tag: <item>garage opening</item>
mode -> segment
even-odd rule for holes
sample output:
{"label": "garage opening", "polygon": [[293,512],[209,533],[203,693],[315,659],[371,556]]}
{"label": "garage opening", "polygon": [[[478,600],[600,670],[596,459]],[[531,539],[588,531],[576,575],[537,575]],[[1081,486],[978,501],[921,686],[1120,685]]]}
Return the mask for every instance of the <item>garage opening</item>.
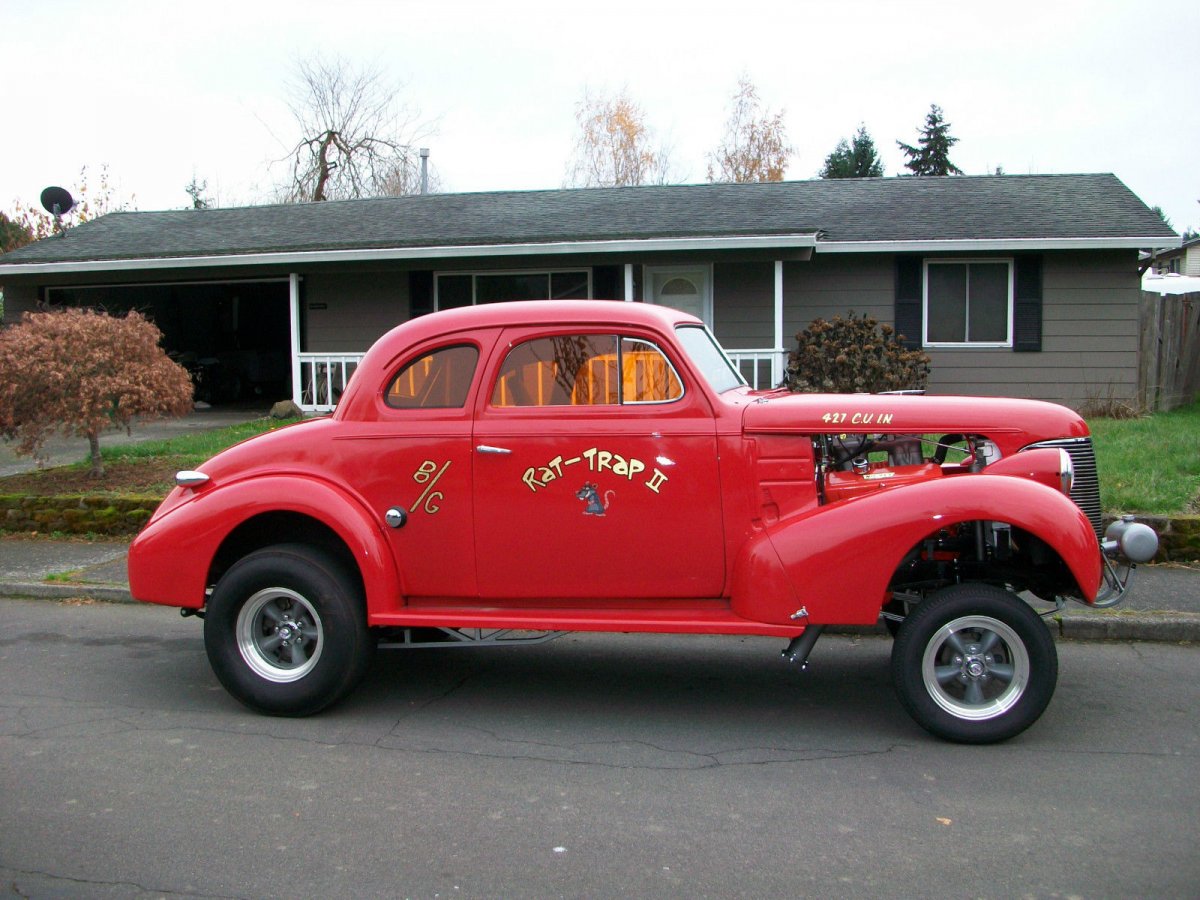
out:
{"label": "garage opening", "polygon": [[272,403],[292,396],[291,383],[288,281],[284,280],[96,286],[47,289],[46,303],[52,307],[68,306],[97,308],[118,315],[134,309],[151,319],[163,333],[163,347],[173,359],[188,369],[196,387],[196,400],[215,405],[257,402]]}

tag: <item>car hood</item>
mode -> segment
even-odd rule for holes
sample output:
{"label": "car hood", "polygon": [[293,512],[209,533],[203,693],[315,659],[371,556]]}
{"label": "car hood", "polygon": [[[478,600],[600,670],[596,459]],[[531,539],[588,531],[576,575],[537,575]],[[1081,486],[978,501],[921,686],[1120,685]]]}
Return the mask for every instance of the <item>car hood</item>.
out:
{"label": "car hood", "polygon": [[1000,398],[871,394],[790,394],[775,392],[761,396],[745,407],[742,426],[747,433],[901,433],[906,434],[949,433],[984,434],[1011,446],[1022,446],[1042,440],[1089,436],[1089,429],[1079,414],[1063,406],[1041,401]]}

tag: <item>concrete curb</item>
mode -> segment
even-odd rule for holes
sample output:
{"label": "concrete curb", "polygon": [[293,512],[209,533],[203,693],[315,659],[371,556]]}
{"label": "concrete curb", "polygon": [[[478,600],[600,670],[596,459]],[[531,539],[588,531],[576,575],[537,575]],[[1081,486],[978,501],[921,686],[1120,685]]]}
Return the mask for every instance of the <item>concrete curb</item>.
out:
{"label": "concrete curb", "polygon": [[[1057,640],[1103,641],[1200,642],[1200,614],[1177,612],[1151,612],[1123,613],[1086,612],[1050,615],[1045,620]],[[0,599],[36,599],[59,600],[85,598],[117,603],[136,603],[125,586],[80,583],[0,582]],[[861,626],[830,627],[827,633],[849,635],[887,635],[883,625]]]}
{"label": "concrete curb", "polygon": [[1100,613],[1086,613],[1062,614],[1051,617],[1059,626],[1058,638],[1070,640],[1099,640],[1177,642],[1200,642],[1200,614],[1176,612]]}
{"label": "concrete curb", "polygon": [[[1169,612],[1055,614],[1044,618],[1055,640],[1104,641],[1139,641],[1177,643],[1200,642],[1200,614]],[[829,626],[826,634],[886,636],[887,632],[883,625],[868,626]]]}
{"label": "concrete curb", "polygon": [[135,603],[128,588],[118,585],[104,585],[61,582],[0,582],[0,599],[45,599],[58,600],[82,597],[109,602]]}

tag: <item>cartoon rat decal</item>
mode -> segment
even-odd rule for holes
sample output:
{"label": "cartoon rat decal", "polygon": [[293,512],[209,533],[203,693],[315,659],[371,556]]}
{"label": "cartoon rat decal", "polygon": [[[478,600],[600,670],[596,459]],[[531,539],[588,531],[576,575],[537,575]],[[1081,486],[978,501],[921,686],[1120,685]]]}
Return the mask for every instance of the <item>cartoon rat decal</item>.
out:
{"label": "cartoon rat decal", "polygon": [[604,516],[612,498],[616,493],[612,490],[605,490],[603,502],[602,503],[597,485],[588,481],[576,493],[576,498],[585,502],[584,515]]}

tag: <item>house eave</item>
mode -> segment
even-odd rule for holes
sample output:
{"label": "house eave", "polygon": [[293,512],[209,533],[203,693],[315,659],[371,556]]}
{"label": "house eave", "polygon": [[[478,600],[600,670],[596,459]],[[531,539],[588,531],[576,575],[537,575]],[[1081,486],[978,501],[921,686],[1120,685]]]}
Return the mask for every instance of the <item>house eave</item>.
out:
{"label": "house eave", "polygon": [[1101,237],[1096,238],[961,239],[943,240],[845,241],[819,241],[814,248],[816,253],[883,253],[938,252],[1028,251],[1176,248],[1182,240],[1178,237]]}
{"label": "house eave", "polygon": [[263,266],[300,266],[320,263],[431,260],[465,257],[491,258],[534,255],[637,254],[661,252],[810,249],[818,245],[816,232],[789,234],[737,236],[714,236],[530,243],[456,245],[335,250],[291,251],[175,257],[151,257],[5,264],[0,260],[0,275],[39,275],[118,271]]}

